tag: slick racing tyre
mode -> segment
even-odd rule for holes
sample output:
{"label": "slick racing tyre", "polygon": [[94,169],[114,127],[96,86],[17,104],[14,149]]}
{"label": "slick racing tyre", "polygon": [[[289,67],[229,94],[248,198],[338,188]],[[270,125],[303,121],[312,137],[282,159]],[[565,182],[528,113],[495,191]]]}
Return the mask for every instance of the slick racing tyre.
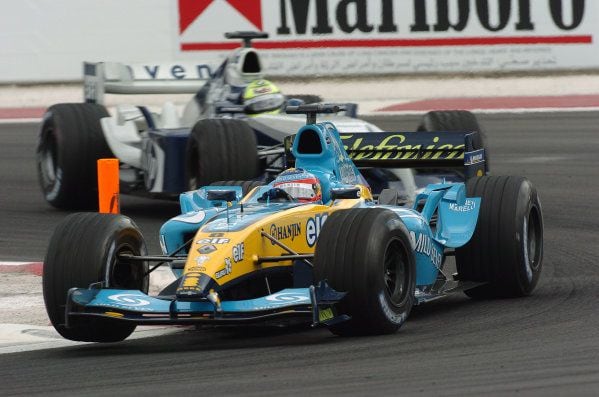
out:
{"label": "slick racing tyre", "polygon": [[189,190],[194,190],[218,180],[247,180],[252,179],[260,175],[255,135],[252,129],[243,121],[232,119],[205,119],[197,122],[193,128],[189,137],[186,150],[186,166],[188,186]]}
{"label": "slick racing tyre", "polygon": [[86,317],[70,317],[69,327],[65,327],[65,308],[68,290],[73,287],[86,288],[93,284],[101,283],[103,288],[127,289],[147,291],[149,280],[147,273],[148,265],[142,262],[128,262],[118,259],[121,254],[143,255],[147,253],[143,237],[137,226],[128,218],[121,215],[90,213],[75,213],[65,218],[57,227],[50,241],[43,268],[43,295],[47,311],[52,324],[59,333],[65,338],[78,341],[103,342],[114,342],[124,340],[134,331],[136,325],[111,319]]}
{"label": "slick racing tyre", "polygon": [[456,263],[459,279],[487,283],[466,291],[466,295],[477,298],[506,297],[518,297],[531,294],[537,284],[542,268],[543,246],[543,220],[541,206],[536,188],[526,178],[511,176],[486,176],[469,180],[467,184],[467,197],[481,197],[482,201],[478,220],[474,234],[469,243],[456,250]]}
{"label": "slick racing tyre", "polygon": [[449,110],[447,111],[430,111],[424,115],[420,125],[418,126],[417,131],[442,131],[457,132],[474,131],[479,132],[473,138],[473,150],[485,149],[485,172],[489,173],[489,156],[488,149],[486,145],[486,138],[485,133],[481,127],[475,115],[469,111],[461,110]]}
{"label": "slick racing tyre", "polygon": [[335,290],[348,293],[338,305],[339,313],[351,316],[350,320],[331,326],[330,329],[334,334],[347,336],[352,335],[385,334],[396,332],[406,320],[414,303],[415,279],[415,260],[407,228],[401,220],[394,212],[384,209],[360,208],[333,212],[324,224],[317,243],[314,260],[314,277],[316,281],[326,280]]}
{"label": "slick racing tyre", "polygon": [[105,108],[100,105],[87,103],[56,104],[47,109],[43,119],[37,150],[37,167],[39,184],[46,201],[56,208],[67,210],[80,209],[90,209],[97,210],[98,202],[97,177],[97,168],[96,163],[98,159],[114,157],[105,140],[100,123],[100,119],[109,116]]}
{"label": "slick racing tyre", "polygon": [[209,185],[216,186],[238,186],[242,187],[242,192],[243,196],[244,196],[251,191],[256,187],[261,186],[265,184],[265,182],[261,181],[249,180],[251,181],[219,181],[213,182]]}

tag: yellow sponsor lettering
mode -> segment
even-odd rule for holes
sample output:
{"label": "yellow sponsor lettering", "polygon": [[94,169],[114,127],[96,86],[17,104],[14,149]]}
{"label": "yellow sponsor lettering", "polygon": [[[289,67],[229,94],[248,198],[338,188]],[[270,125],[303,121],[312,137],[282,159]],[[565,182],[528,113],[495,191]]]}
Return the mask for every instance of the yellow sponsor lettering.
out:
{"label": "yellow sponsor lettering", "polygon": [[183,284],[183,288],[195,288],[199,282],[199,278],[200,274],[196,273],[187,273],[184,277]]}
{"label": "yellow sponsor lettering", "polygon": [[449,144],[438,144],[441,140],[439,136],[435,136],[432,141],[434,143],[424,146],[421,144],[404,144],[407,139],[405,135],[397,133],[385,136],[378,144],[365,144],[365,139],[354,134],[341,136],[342,141],[348,142],[344,146],[351,159],[356,161],[365,160],[402,160],[435,159],[459,159],[463,157],[464,144],[457,145]]}
{"label": "yellow sponsor lettering", "polygon": [[110,317],[120,318],[125,316],[124,315],[124,314],[116,312],[110,311],[108,311],[103,314]]}

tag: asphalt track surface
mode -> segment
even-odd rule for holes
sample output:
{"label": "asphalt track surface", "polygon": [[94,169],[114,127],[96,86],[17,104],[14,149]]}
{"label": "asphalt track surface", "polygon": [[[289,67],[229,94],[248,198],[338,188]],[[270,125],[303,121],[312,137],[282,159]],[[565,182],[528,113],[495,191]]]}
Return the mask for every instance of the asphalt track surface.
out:
{"label": "asphalt track surface", "polygon": [[[459,295],[416,308],[403,328],[396,335],[361,338],[337,338],[325,330],[288,329],[184,330],[178,334],[105,345],[93,344],[4,355],[0,355],[0,395],[104,395],[175,394],[313,395],[333,394],[356,395],[597,395],[599,391],[599,242],[599,112],[576,113],[542,113],[518,115],[503,114],[480,116],[487,130],[493,174],[519,174],[529,177],[539,189],[544,210],[545,230],[545,251],[543,275],[533,296],[522,299],[475,301]],[[41,260],[52,228],[66,214],[47,207],[39,193],[34,166],[35,124],[0,125],[0,259],[5,260]],[[134,218],[143,229],[153,252],[158,252],[156,234],[162,220],[178,211],[175,203],[125,197],[121,211]],[[374,118],[383,129],[412,130],[417,122],[415,117]]]}

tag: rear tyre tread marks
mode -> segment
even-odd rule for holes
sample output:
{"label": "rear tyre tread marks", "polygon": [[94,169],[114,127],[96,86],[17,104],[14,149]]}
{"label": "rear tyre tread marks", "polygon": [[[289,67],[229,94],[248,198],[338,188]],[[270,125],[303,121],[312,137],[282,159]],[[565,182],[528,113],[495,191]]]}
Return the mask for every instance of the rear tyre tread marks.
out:
{"label": "rear tyre tread marks", "polygon": [[[473,237],[468,244],[456,250],[456,264],[460,279],[488,283],[467,291],[467,295],[475,298],[514,297],[529,295],[535,289],[542,267],[542,212],[536,189],[526,178],[511,176],[486,176],[479,178],[473,178],[467,182],[467,196],[472,197],[481,197],[482,201],[478,221]],[[532,280],[526,276],[527,258],[523,251],[529,235],[524,236],[524,221],[529,222],[528,229],[532,228],[536,231],[535,240],[537,250],[528,253],[528,258],[532,271]],[[528,220],[532,219],[532,225]]]}

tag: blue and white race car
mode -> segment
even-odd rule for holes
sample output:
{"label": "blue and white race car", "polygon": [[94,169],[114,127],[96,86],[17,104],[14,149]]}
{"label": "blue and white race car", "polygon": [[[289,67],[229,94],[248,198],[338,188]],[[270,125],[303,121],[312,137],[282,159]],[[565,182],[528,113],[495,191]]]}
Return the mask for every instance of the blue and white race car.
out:
{"label": "blue and white race car", "polygon": [[[127,65],[112,63],[85,63],[84,68],[85,103],[63,103],[48,107],[42,123],[37,150],[37,166],[41,190],[47,202],[60,209],[97,208],[97,184],[95,161],[100,158],[115,157],[119,159],[122,192],[174,198],[179,193],[218,181],[243,180],[267,181],[283,169],[282,146],[285,138],[295,133],[303,123],[303,118],[282,112],[283,107],[321,99],[310,95],[284,96],[273,83],[265,80],[259,54],[251,45],[251,39],[266,38],[266,33],[237,32],[228,34],[229,39],[243,39],[243,46],[235,50],[209,78],[198,80],[136,80]],[[172,102],[165,102],[160,112],[151,111],[147,106],[118,105],[111,116],[104,105],[104,93],[121,94],[150,94],[195,93],[181,113]],[[400,187],[408,200],[414,200],[418,187],[412,171],[405,169],[363,170],[376,195],[383,188]],[[467,112],[453,111],[449,112],[435,112],[425,115],[420,129],[431,131],[480,131],[475,116]],[[378,127],[356,117],[356,104],[344,104],[342,112],[326,116],[342,134],[381,132]],[[475,146],[482,149],[484,145],[479,136]]]}

